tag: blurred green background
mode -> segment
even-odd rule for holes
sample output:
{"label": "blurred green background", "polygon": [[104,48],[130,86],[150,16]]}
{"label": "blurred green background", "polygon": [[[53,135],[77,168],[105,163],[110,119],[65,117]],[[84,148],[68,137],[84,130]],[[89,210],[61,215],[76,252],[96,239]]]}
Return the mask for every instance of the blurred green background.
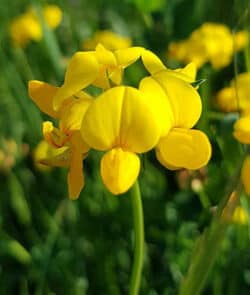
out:
{"label": "blurred green background", "polygon": [[[0,193],[0,294],[127,294],[133,256],[132,241],[133,220],[129,195],[113,196],[104,188],[99,175],[99,155],[91,152],[85,163],[86,185],[78,201],[67,200],[66,170],[56,168],[48,171],[40,171],[33,162],[33,150],[42,138],[41,121],[46,118],[30,100],[27,91],[27,80],[36,79],[59,85],[63,82],[65,60],[77,50],[81,50],[82,42],[99,30],[108,29],[131,38],[134,46],[143,46],[159,54],[167,65],[175,68],[182,65],[166,59],[166,52],[169,42],[183,39],[204,22],[219,22],[228,25],[231,30],[244,28],[248,23],[244,17],[249,11],[249,1],[237,0],[166,0],[124,0],[120,1],[110,0],[66,0],[50,1],[0,0]],[[209,166],[195,172],[184,171],[172,172],[165,169],[156,162],[154,153],[143,157],[143,165],[139,181],[141,186],[145,219],[146,253],[142,282],[141,294],[158,295],[177,294],[181,281],[187,272],[196,239],[210,223],[213,209],[226,193],[243,153],[243,147],[232,138],[232,125],[238,114],[223,115],[213,106],[213,98],[217,90],[225,86],[235,76],[235,66],[233,62],[229,66],[219,71],[212,71],[206,66],[199,71],[198,78],[205,78],[209,81],[200,87],[200,91],[206,91],[208,101],[199,125],[209,136],[213,146],[213,155]],[[248,219],[233,222],[228,229],[214,268],[210,274],[203,294],[250,294],[250,231]],[[54,31],[45,32],[41,42],[32,42],[24,48],[14,47],[10,39],[9,28],[11,21],[31,6],[39,10],[44,4],[57,4],[63,12],[62,24]],[[136,65],[126,73],[130,84],[135,85],[143,73],[142,67]],[[237,55],[237,72],[245,71],[243,53]],[[243,194],[240,199],[243,207],[249,214],[249,198]]]}

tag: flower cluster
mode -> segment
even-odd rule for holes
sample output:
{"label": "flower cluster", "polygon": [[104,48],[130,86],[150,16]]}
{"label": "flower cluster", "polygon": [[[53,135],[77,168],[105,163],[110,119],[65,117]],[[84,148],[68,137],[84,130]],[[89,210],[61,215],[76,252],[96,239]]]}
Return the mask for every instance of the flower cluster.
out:
{"label": "flower cluster", "polygon": [[[193,129],[201,114],[201,99],[196,89],[190,84],[195,81],[196,69],[192,63],[182,69],[172,70],[168,69],[154,53],[141,47],[133,47],[111,51],[100,44],[93,51],[77,52],[69,61],[66,71],[63,85],[56,87],[43,82],[34,80],[29,82],[29,94],[32,99],[44,113],[58,120],[58,128],[48,121],[43,123],[43,131],[44,139],[57,151],[56,155],[46,157],[42,160],[44,164],[69,167],[68,179],[69,195],[72,199],[77,198],[84,185],[83,166],[82,162],[90,149],[104,152],[100,165],[101,177],[108,190],[114,194],[120,194],[126,192],[134,183],[139,175],[140,167],[140,160],[139,155],[155,148],[157,158],[163,166],[173,170],[181,168],[197,169],[207,164],[211,155],[211,148],[208,138],[203,132]],[[148,76],[141,79],[138,88],[122,85],[124,69],[140,59],[148,72]],[[89,92],[89,86],[100,88],[103,92],[94,98]]]}
{"label": "flower cluster", "polygon": [[219,69],[225,67],[231,63],[232,57],[234,52],[242,49],[247,44],[248,40],[248,33],[245,31],[241,31],[233,35],[230,31],[228,27],[222,24],[212,23],[204,23],[203,25],[194,31],[192,33],[188,39],[179,42],[175,42],[171,43],[167,54],[171,57],[185,63],[194,62],[198,68],[200,67],[209,61],[214,69]]}
{"label": "flower cluster", "polygon": [[92,38],[85,40],[82,45],[83,50],[94,50],[95,48],[98,44],[102,44],[106,49],[111,50],[124,49],[130,47],[132,43],[132,41],[130,38],[121,36],[111,31],[107,30],[102,30],[104,31],[97,31]]}
{"label": "flower cluster", "polygon": [[216,101],[218,106],[222,111],[229,112],[233,112],[240,111],[243,116],[243,114],[245,115],[250,112],[250,99],[249,101],[250,93],[250,73],[242,73],[238,75],[237,76],[237,77],[231,81],[229,86],[222,89],[217,93],[217,97]]}
{"label": "flower cluster", "polygon": [[[23,14],[19,16],[11,22],[9,30],[10,30],[10,36],[14,44],[18,46],[25,47],[31,41],[40,41],[42,38],[42,28],[41,23],[38,16],[36,12],[33,8],[28,8]],[[42,11],[45,22],[50,29],[54,29],[58,27],[61,22],[62,18],[62,12],[58,6],[54,5],[46,5]]]}
{"label": "flower cluster", "polygon": [[[250,143],[250,105],[249,101],[250,95],[250,73],[241,73],[233,80],[231,82],[229,87],[226,87],[219,91],[217,95],[217,103],[220,108],[226,112],[235,111],[239,112],[240,117],[234,124],[234,130],[233,134],[236,139],[241,143],[249,145]],[[248,155],[244,161],[241,172],[241,179],[246,193],[250,196],[250,185],[249,181],[250,173],[250,158]]]}

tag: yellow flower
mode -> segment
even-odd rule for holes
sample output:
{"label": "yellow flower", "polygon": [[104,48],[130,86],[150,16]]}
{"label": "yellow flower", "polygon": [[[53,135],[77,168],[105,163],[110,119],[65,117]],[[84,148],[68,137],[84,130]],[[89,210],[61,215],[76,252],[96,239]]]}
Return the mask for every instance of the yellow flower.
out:
{"label": "yellow flower", "polygon": [[24,13],[24,14],[14,19],[10,25],[10,35],[15,45],[22,46],[20,47],[25,47],[31,40],[33,41],[37,41],[41,40],[42,36],[42,32],[41,27],[38,21],[37,20],[32,14],[28,13]]}
{"label": "yellow flower", "polygon": [[234,130],[233,134],[236,139],[242,143],[246,144],[250,144],[250,116],[246,116],[237,120],[234,125]]}
{"label": "yellow flower", "polygon": [[237,77],[230,82],[230,86],[224,88],[218,92],[217,97],[217,103],[220,109],[227,112],[235,111],[239,111],[244,115],[249,113],[250,111],[250,73],[242,73],[238,75],[237,76]]}
{"label": "yellow flower", "polygon": [[43,9],[43,13],[45,21],[45,22],[48,26],[48,27],[52,29],[56,29],[60,24],[63,16],[62,11],[58,6],[54,5],[46,5]]}
{"label": "yellow flower", "polygon": [[69,97],[90,85],[90,84],[103,89],[107,89],[111,87],[111,83],[118,85],[122,82],[123,73],[124,69],[137,60],[141,54],[142,48],[138,47],[134,47],[118,50],[113,52],[108,50],[99,43],[95,51],[79,52],[75,53],[70,60],[66,70],[65,79],[63,85],[61,86],[54,99],[54,105],[55,109],[59,108],[64,99]]}
{"label": "yellow flower", "polygon": [[[67,166],[67,163],[65,163],[65,158],[59,161],[62,151],[63,149],[64,153],[67,148],[62,148],[62,150],[55,148],[52,147],[47,141],[43,140],[38,143],[33,152],[33,157],[36,168],[41,171],[48,171],[52,168],[49,165],[50,162],[54,160],[51,159],[54,159],[58,157],[57,165],[55,165],[55,161],[53,162],[54,164],[53,166],[57,166],[62,167]],[[46,161],[43,160],[46,159]]]}
{"label": "yellow flower", "polygon": [[248,224],[248,214],[246,210],[241,206],[237,206],[235,210],[234,211],[232,219],[233,222],[239,224],[244,225]]}
{"label": "yellow flower", "polygon": [[[24,47],[31,41],[40,41],[42,38],[42,29],[41,24],[37,15],[34,9],[28,7],[27,11],[16,18],[11,22],[9,30],[10,30],[10,35],[15,45],[19,46]],[[43,14],[45,21],[49,28],[54,29],[59,25],[62,19],[62,12],[58,6],[52,5],[48,5],[43,8]]]}
{"label": "yellow flower", "polygon": [[[139,175],[140,167],[140,160],[137,154],[146,152],[156,147],[157,158],[165,166],[172,169],[178,169],[184,167],[190,169],[197,169],[207,164],[211,154],[211,147],[208,139],[205,134],[200,131],[191,129],[199,119],[201,112],[201,101],[197,91],[190,83],[195,82],[196,66],[192,63],[181,69],[171,70],[166,67],[157,56],[148,50],[140,47],[134,47],[111,51],[99,44],[94,51],[78,52],[71,58],[66,71],[64,83],[61,87],[55,87],[43,82],[33,81],[29,82],[29,92],[31,97],[43,112],[59,120],[59,127],[55,127],[49,120],[43,124],[43,134],[46,141],[55,148],[67,148],[59,158],[46,160],[48,165],[53,165],[53,160],[59,161],[65,159],[64,164],[70,167],[68,178],[70,197],[77,198],[83,185],[82,160],[90,148],[105,152],[101,160],[100,170],[102,179],[108,190],[115,194],[125,193],[134,183]],[[135,62],[140,58],[151,76],[142,79],[138,89],[127,86],[115,86],[121,84],[124,68]],[[105,90],[102,94],[93,99],[83,90],[90,85],[102,88]]]}
{"label": "yellow flower", "polygon": [[169,56],[185,63],[194,62],[198,68],[207,62],[210,62],[215,69],[219,69],[229,65],[232,59],[233,54],[234,50],[240,50],[245,47],[248,41],[248,35],[246,31],[240,31],[234,35],[230,32],[229,28],[222,24],[212,23],[204,23],[203,25],[194,31],[192,33],[189,38],[183,41],[179,42],[174,42],[170,44],[168,52]]}
{"label": "yellow flower", "polygon": [[101,175],[104,183],[109,190],[114,194],[120,194],[126,192],[133,184],[138,176],[140,167],[140,160],[136,154],[147,152],[155,146],[159,139],[161,131],[154,115],[150,107],[145,100],[143,94],[135,88],[123,86],[117,86],[106,91],[101,95],[95,99],[88,109],[83,120],[81,130],[83,138],[91,148],[102,151],[106,151],[101,161]]}
{"label": "yellow flower", "polygon": [[50,156],[39,161],[41,163],[53,166],[65,166],[69,167],[68,179],[69,195],[70,199],[77,199],[84,185],[83,166],[82,160],[86,157],[87,152],[89,151],[89,147],[82,139],[80,133],[80,129],[83,117],[92,100],[90,96],[83,92],[78,93],[77,99],[75,93],[75,97],[70,97],[66,99],[58,110],[54,112],[53,105],[53,98],[58,91],[58,88],[42,82],[33,80],[29,82],[29,94],[32,99],[41,109],[44,112],[55,118],[59,119],[59,128],[54,127],[52,122],[47,121],[43,123],[43,132],[44,138],[54,149],[58,149],[58,153],[53,157]]}
{"label": "yellow flower", "polygon": [[250,195],[250,156],[247,156],[244,161],[241,171],[241,180],[243,184],[246,194]]}
{"label": "yellow flower", "polygon": [[248,31],[242,30],[244,31],[241,31],[235,34],[234,39],[236,50],[240,50],[247,46],[247,45],[249,41],[249,36]]}
{"label": "yellow flower", "polygon": [[131,39],[127,37],[123,37],[111,31],[107,30],[102,30],[104,31],[98,31],[94,34],[93,38],[85,40],[82,45],[83,50],[94,50],[98,44],[102,44],[106,49],[111,50],[124,49],[130,47],[132,43]]}
{"label": "yellow flower", "polygon": [[[163,121],[161,137],[156,147],[156,155],[161,164],[170,169],[177,169],[181,168],[194,169],[198,169],[207,164],[211,156],[211,146],[208,139],[204,133],[198,130],[190,130],[197,122],[201,114],[201,100],[198,93],[195,88],[188,83],[194,81],[196,72],[192,64],[183,69],[179,69],[174,71],[168,69],[149,52],[142,52],[142,59],[145,66],[151,74],[151,77],[147,77],[141,80],[139,88],[146,96],[149,105],[153,104],[158,106],[151,109],[156,111],[156,115],[161,125]],[[164,118],[168,118],[167,122],[164,122]]]}

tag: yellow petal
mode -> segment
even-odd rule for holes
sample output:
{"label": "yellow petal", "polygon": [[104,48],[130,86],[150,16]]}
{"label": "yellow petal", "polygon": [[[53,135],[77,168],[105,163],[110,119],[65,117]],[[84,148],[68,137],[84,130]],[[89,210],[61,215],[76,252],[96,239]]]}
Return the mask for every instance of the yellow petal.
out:
{"label": "yellow petal", "polygon": [[90,148],[87,144],[88,143],[85,143],[79,130],[77,130],[71,135],[70,142],[71,147],[75,150],[82,154],[84,160],[85,157],[86,158],[88,152]]}
{"label": "yellow petal", "polygon": [[161,164],[166,168],[170,170],[174,170],[172,171],[176,170],[181,169],[181,167],[177,167],[172,165],[168,163],[162,153],[162,150],[159,149],[157,145],[155,152],[156,150],[156,157]]}
{"label": "yellow petal", "polygon": [[117,64],[123,67],[123,68],[127,67],[135,62],[139,59],[141,55],[144,50],[144,48],[140,47],[131,47],[129,48],[117,50],[114,53],[116,57],[117,61]]}
{"label": "yellow petal", "polygon": [[84,186],[84,182],[83,165],[82,158],[81,154],[77,152],[72,150],[71,155],[70,164],[70,168],[68,174],[68,182],[69,198],[73,200],[77,199],[78,198],[81,191]]}
{"label": "yellow petal", "polygon": [[115,66],[117,65],[116,59],[114,53],[111,51],[105,48],[102,44],[98,44],[96,47],[96,57],[99,63],[104,65]]}
{"label": "yellow petal", "polygon": [[59,108],[63,101],[65,99],[77,93],[84,88],[93,82],[97,77],[100,68],[96,58],[93,52],[78,52],[74,54],[69,63],[66,71],[64,84],[58,91],[54,99],[54,108],[57,109]]}
{"label": "yellow petal", "polygon": [[155,117],[156,122],[159,124],[159,128],[162,129],[161,134],[161,136],[165,136],[173,125],[174,119],[172,111],[171,106],[163,89],[154,79],[150,77],[145,77],[147,78],[142,79],[139,86],[139,90],[143,92],[145,96],[145,100],[148,104]]}
{"label": "yellow petal", "polygon": [[241,180],[243,184],[245,191],[249,196],[250,194],[250,156],[247,156],[244,161],[243,164],[241,172]]}
{"label": "yellow petal", "polygon": [[68,147],[54,148],[52,146],[48,145],[48,148],[45,155],[44,156],[37,159],[38,163],[49,166],[56,167],[69,167],[70,163],[70,151]]}
{"label": "yellow petal", "polygon": [[191,62],[183,68],[180,68],[172,71],[172,75],[173,73],[176,77],[181,79],[189,83],[191,83],[195,81],[196,80],[197,68],[195,64],[196,63]]}
{"label": "yellow petal", "polygon": [[35,80],[31,80],[28,84],[28,89],[29,95],[33,101],[39,108],[42,112],[43,112],[54,118],[58,118],[58,112],[56,112],[53,108],[53,98],[57,92],[59,87],[55,87],[47,83],[40,81]]}
{"label": "yellow petal", "polygon": [[239,119],[238,119],[234,125],[234,130],[233,134],[236,139],[242,143],[249,144],[250,144],[250,116],[245,116],[247,117],[243,117]]}
{"label": "yellow petal", "polygon": [[119,67],[117,67],[113,70],[109,70],[108,68],[108,74],[109,78],[114,84],[119,85],[121,84],[123,76],[123,68]]}
{"label": "yellow petal", "polygon": [[59,148],[65,145],[69,138],[57,128],[53,126],[53,123],[49,121],[44,121],[43,124],[42,129],[44,138],[48,143],[56,148]]}
{"label": "yellow petal", "polygon": [[144,50],[142,53],[142,60],[145,67],[149,72],[151,75],[156,73],[162,70],[165,70],[166,68],[165,66],[159,58],[152,52],[148,50]]}
{"label": "yellow petal", "polygon": [[80,130],[83,118],[89,106],[93,101],[93,99],[91,98],[80,98],[82,99],[77,99],[73,102],[67,107],[64,110],[61,116],[60,125],[60,130],[64,133],[69,135],[76,130]]}
{"label": "yellow petal", "polygon": [[115,195],[123,193],[127,191],[133,185],[137,178],[139,174],[140,168],[140,162],[139,158],[136,154],[122,150],[121,148],[115,148],[108,152],[102,157],[101,164],[101,175],[104,183],[108,190]]}
{"label": "yellow petal", "polygon": [[152,76],[161,86],[164,90],[166,94],[171,105],[174,116],[174,126],[177,127],[191,128],[196,124],[201,114],[201,110],[202,106],[200,97],[197,91],[188,83],[169,74],[169,72],[164,70],[155,74]]}
{"label": "yellow petal", "polygon": [[107,69],[104,65],[102,69],[101,67],[99,73],[97,77],[93,82],[93,86],[95,86],[105,90],[110,88],[110,84],[107,73]]}
{"label": "yellow petal", "polygon": [[198,130],[186,129],[179,128],[175,128],[170,131],[168,135],[160,140],[157,146],[158,159],[164,166],[168,167],[168,166],[180,168],[195,169],[199,169],[207,164],[211,156],[211,146],[209,141],[206,135],[202,132]]}
{"label": "yellow petal", "polygon": [[134,88],[130,87],[119,86],[109,89],[97,98],[89,107],[84,117],[81,131],[85,142],[91,147],[98,150],[109,150],[116,146],[138,153],[145,152],[154,147],[160,136],[161,130],[155,119],[152,111],[145,100],[142,92]]}

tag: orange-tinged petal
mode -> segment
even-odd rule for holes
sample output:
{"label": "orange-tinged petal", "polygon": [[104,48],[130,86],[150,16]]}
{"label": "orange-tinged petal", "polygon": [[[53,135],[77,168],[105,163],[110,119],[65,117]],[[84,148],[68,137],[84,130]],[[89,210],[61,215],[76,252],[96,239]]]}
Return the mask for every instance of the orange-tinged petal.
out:
{"label": "orange-tinged petal", "polygon": [[86,158],[87,154],[90,149],[90,147],[85,143],[83,139],[80,131],[78,130],[71,135],[70,142],[72,148],[82,154],[83,158]]}
{"label": "orange-tinged petal", "polygon": [[133,185],[137,178],[139,174],[140,168],[140,159],[136,154],[122,150],[121,148],[115,148],[108,152],[102,157],[101,164],[101,175],[104,183],[110,192],[116,195],[126,192]]}
{"label": "orange-tinged petal", "polygon": [[73,200],[77,199],[79,196],[81,191],[84,186],[84,181],[83,166],[82,155],[72,149],[70,161],[70,166],[68,174],[68,179],[67,177],[68,182],[69,198]]}
{"label": "orange-tinged petal", "polygon": [[83,118],[89,106],[93,101],[93,99],[91,98],[80,98],[82,99],[77,99],[67,107],[65,108],[63,113],[62,114],[60,122],[60,130],[64,133],[69,135],[70,134],[76,130],[80,130]]}
{"label": "orange-tinged petal", "polygon": [[65,99],[77,93],[84,88],[92,83],[97,77],[99,73],[100,67],[98,62],[93,52],[78,52],[74,54],[69,63],[66,71],[64,84],[62,86],[58,91],[54,98],[54,109],[58,109],[64,100]]}
{"label": "orange-tinged petal", "polygon": [[168,135],[160,140],[157,146],[157,151],[158,159],[164,166],[168,167],[172,167],[192,169],[199,169],[207,164],[211,156],[211,146],[209,141],[206,135],[202,132],[198,130],[186,129],[179,128],[175,128],[170,131]]}
{"label": "orange-tinged petal", "polygon": [[164,70],[155,74],[152,76],[161,86],[164,90],[171,105],[174,116],[174,126],[177,127],[192,128],[197,122],[201,114],[202,105],[201,104],[201,100],[199,95],[197,91],[188,83],[169,74],[169,72]]}
{"label": "orange-tinged petal", "polygon": [[45,113],[54,118],[58,118],[59,115],[58,112],[53,109],[53,98],[57,92],[59,87],[55,87],[47,83],[41,81],[35,80],[30,80],[28,84],[28,89],[29,95],[33,101],[39,108],[41,111]]}
{"label": "orange-tinged petal", "polygon": [[59,148],[65,145],[65,144],[68,140],[68,137],[57,128],[53,126],[53,123],[49,121],[44,121],[46,122],[43,122],[42,130],[43,134],[45,140],[54,147],[57,148]]}
{"label": "orange-tinged petal", "polygon": [[109,89],[97,98],[89,107],[84,117],[81,131],[85,142],[91,147],[98,150],[109,150],[116,146],[138,153],[145,152],[154,147],[160,136],[161,131],[150,108],[145,100],[142,92],[134,88],[130,87],[119,86]]}
{"label": "orange-tinged petal", "polygon": [[244,161],[243,164],[241,172],[241,180],[243,184],[245,191],[249,196],[250,194],[250,156],[247,156]]}
{"label": "orange-tinged petal", "polygon": [[242,143],[249,144],[250,144],[250,116],[245,116],[247,117],[243,117],[239,119],[238,119],[234,125],[234,130],[233,134],[236,139]]}

